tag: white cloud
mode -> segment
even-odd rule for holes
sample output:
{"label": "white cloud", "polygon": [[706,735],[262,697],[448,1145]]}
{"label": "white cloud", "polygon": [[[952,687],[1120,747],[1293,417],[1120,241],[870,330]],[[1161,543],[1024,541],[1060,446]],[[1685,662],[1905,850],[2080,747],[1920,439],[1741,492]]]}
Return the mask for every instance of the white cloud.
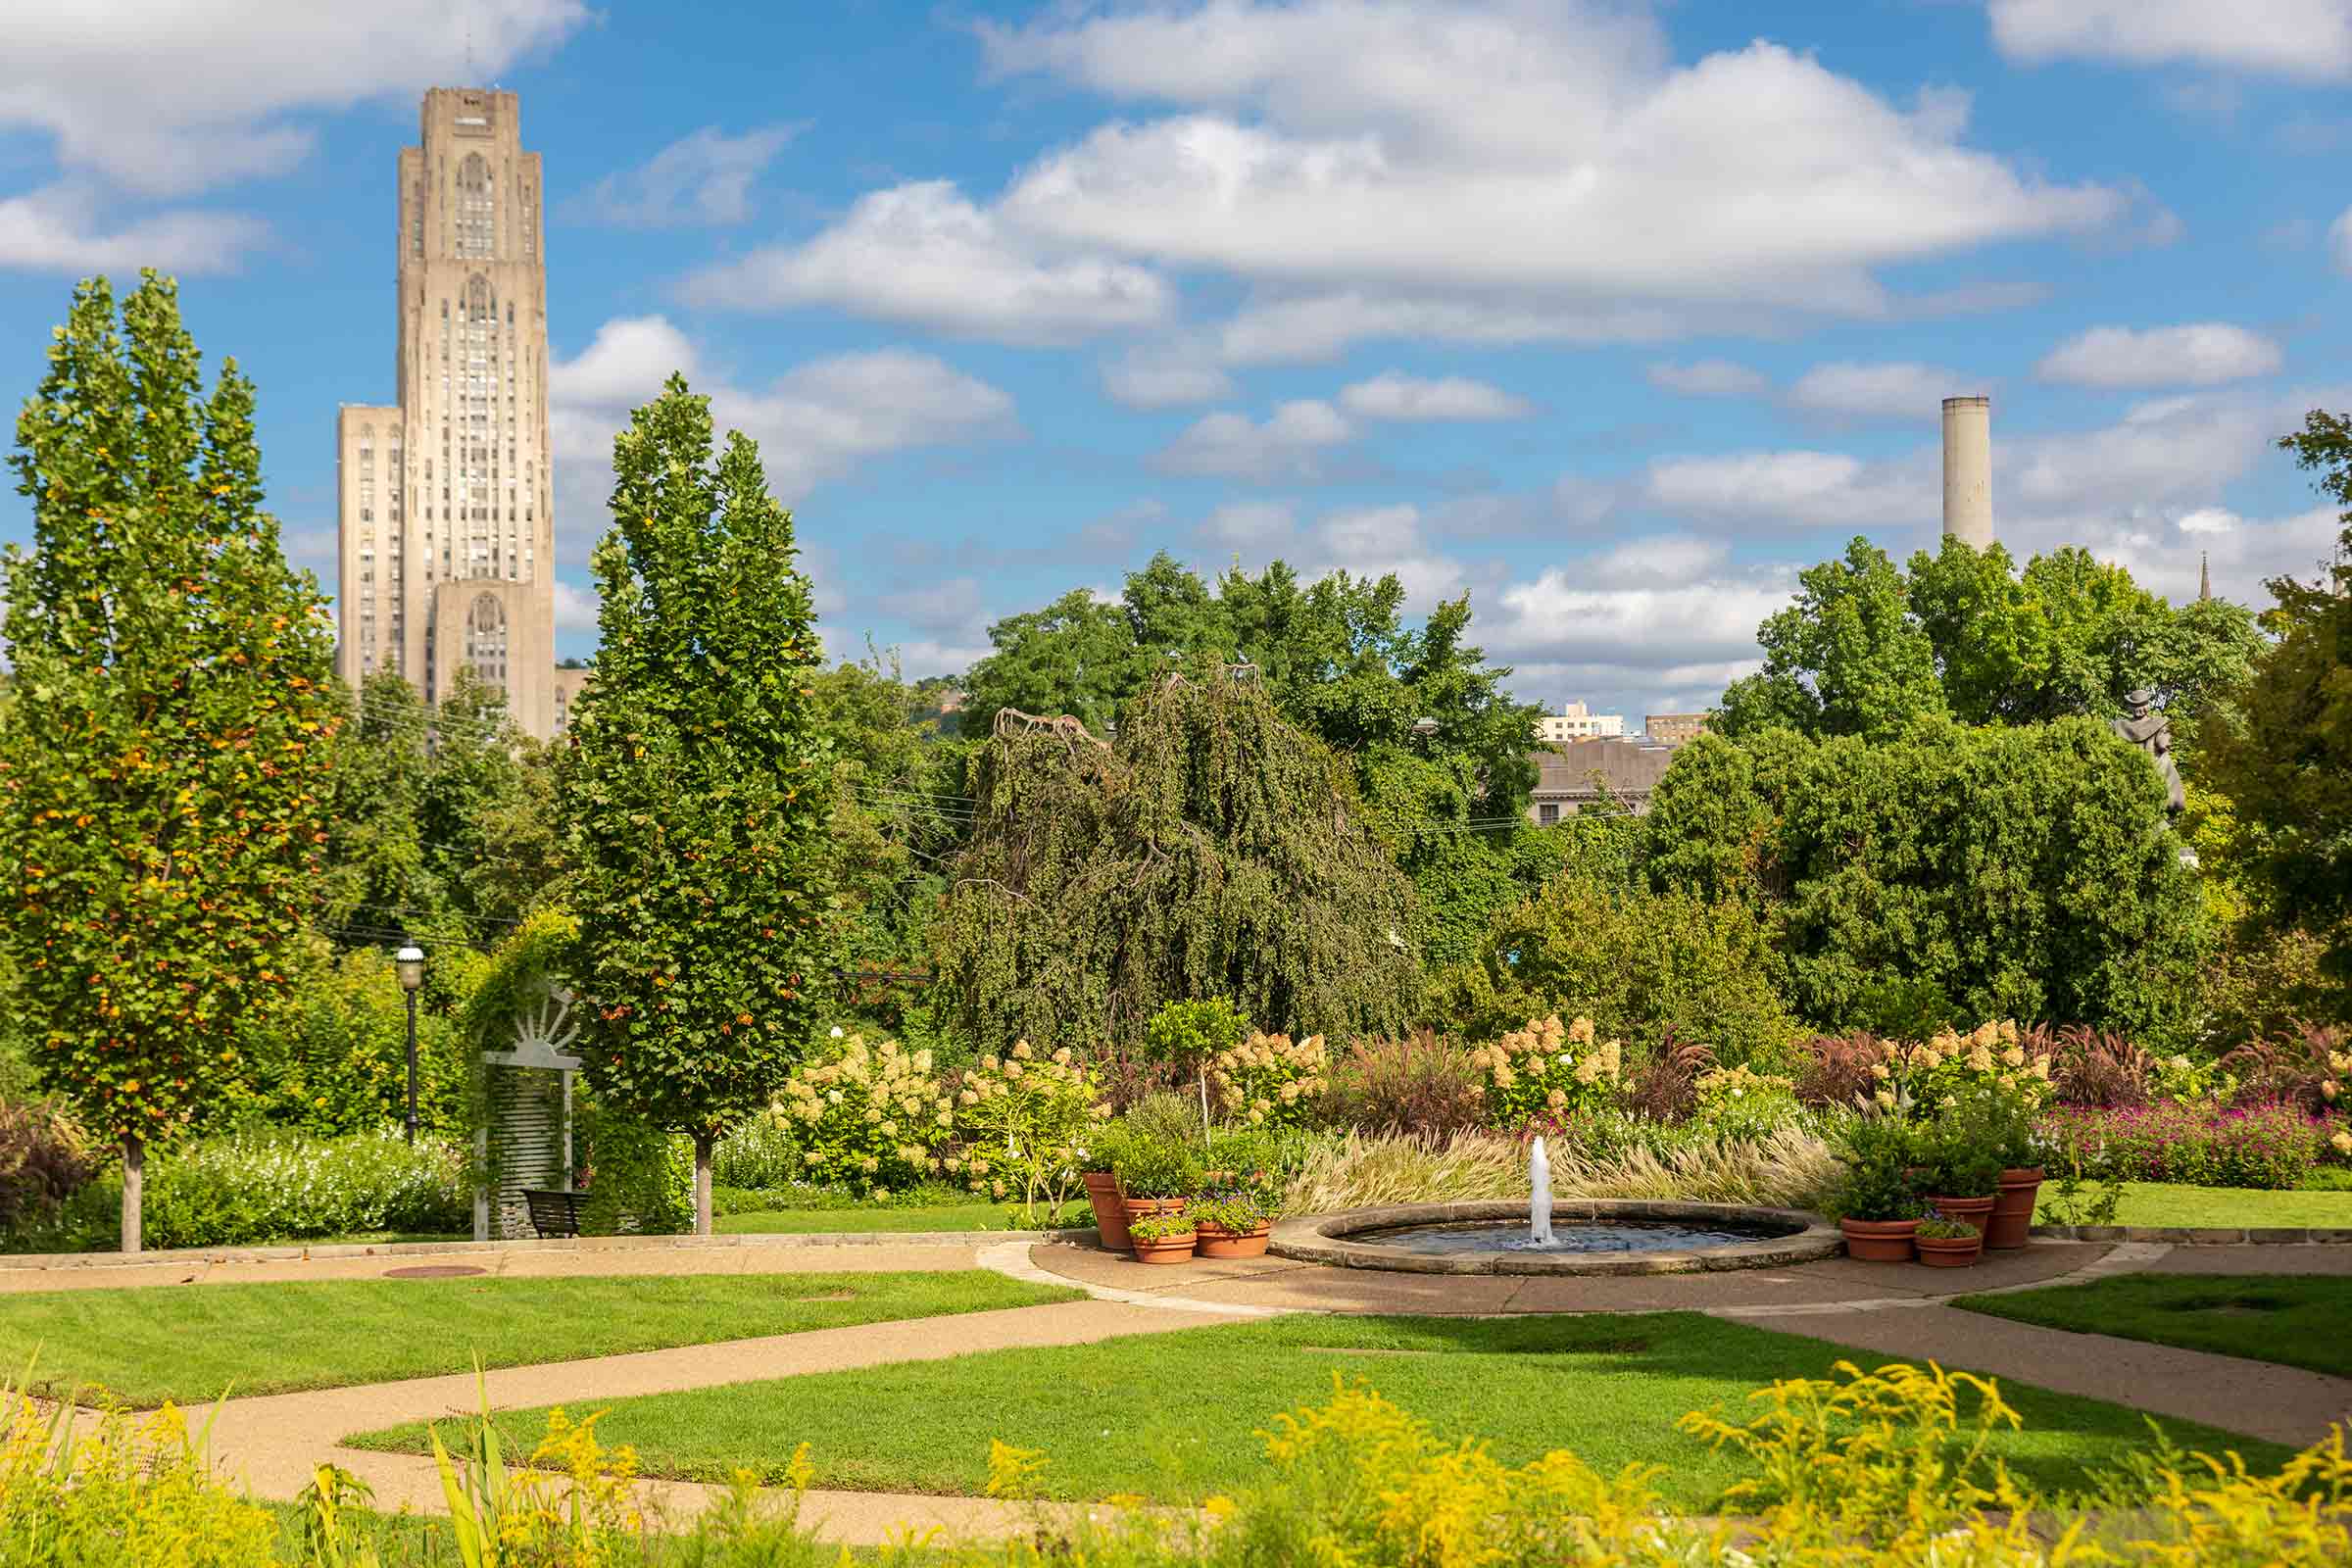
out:
{"label": "white cloud", "polygon": [[559,631],[597,631],[599,623],[599,601],[594,593],[581,590],[561,577],[555,577],[552,582],[554,628]]}
{"label": "white cloud", "polygon": [[1909,362],[1871,364],[1837,362],[1816,366],[1799,377],[1789,390],[1788,401],[1796,407],[1817,413],[1916,420],[1939,411],[1942,398],[1975,391],[1965,376],[1949,369]]}
{"label": "white cloud", "polygon": [[125,189],[152,194],[181,192],[289,169],[309,153],[313,133],[287,118],[380,98],[415,104],[421,82],[497,78],[516,63],[558,44],[590,17],[583,0],[377,0],[364,9],[298,0],[15,0],[8,13],[5,49],[0,49],[0,124],[52,132],[63,166],[98,172]]}
{"label": "white cloud", "polygon": [[2199,508],[2177,518],[2176,526],[2184,533],[2226,533],[2237,529],[2244,520],[2233,513],[2219,507]]}
{"label": "white cloud", "polygon": [[1647,502],[1690,520],[1763,521],[1797,527],[1882,528],[1907,526],[1940,514],[1940,483],[1934,459],[1867,464],[1846,454],[1799,450],[1661,459],[1648,465],[1645,489]]}
{"label": "white cloud", "polygon": [[1057,12],[1032,28],[981,27],[997,70],[1052,72],[1111,98],[1176,106],[1165,118],[1107,123],[1028,167],[994,211],[1041,241],[1237,275],[1258,291],[1225,335],[1231,364],[1321,358],[1367,337],[1424,336],[1455,341],[1601,341],[1663,337],[1710,320],[1752,330],[1761,311],[1883,318],[1898,310],[1872,270],[2004,239],[2092,228],[2125,216],[2132,201],[2117,188],[2047,183],[1963,142],[1966,96],[1937,89],[1901,108],[1810,59],[1763,42],[1678,67],[1654,16],[1609,5],[1524,4],[1494,10],[1314,0],[1289,7],[1210,0],[1139,12]]}
{"label": "white cloud", "polygon": [[978,578],[966,575],[941,579],[878,597],[874,604],[890,615],[928,631],[975,634],[984,631],[985,623]]}
{"label": "white cloud", "polygon": [[2134,331],[2124,327],[2093,327],[2062,343],[2039,363],[2035,371],[2043,380],[2103,388],[2211,385],[2230,380],[2272,374],[2282,366],[2282,352],[2274,340],[2235,325],[2214,322]]}
{"label": "white cloud", "polygon": [[1151,410],[1191,405],[1230,396],[1234,389],[1231,377],[1209,358],[1184,346],[1134,347],[1116,359],[1102,364],[1100,371],[1105,393],[1119,404],[1133,409]]}
{"label": "white cloud", "polygon": [[1243,501],[1224,504],[1213,510],[1199,530],[1205,541],[1238,548],[1246,547],[1262,556],[1280,555],[1287,547],[1294,528],[1294,510],[1286,503]]}
{"label": "white cloud", "polygon": [[844,475],[863,461],[903,450],[1003,437],[1014,430],[1012,401],[1006,394],[925,354],[899,349],[843,355],[800,365],[761,386],[744,386],[700,369],[702,355],[667,319],[656,317],[609,320],[579,357],[551,365],[551,433],[559,462],[579,470],[566,490],[577,495],[579,478],[609,472],[612,433],[625,423],[629,410],[653,399],[671,370],[686,372],[693,390],[710,396],[713,418],[723,429],[739,428],[759,441],[772,491],[789,503],[819,482]]}
{"label": "white cloud", "polygon": [[631,227],[740,224],[753,215],[751,187],[802,125],[772,125],[730,137],[714,126],[705,126],[662,149],[642,166],[605,177],[575,205],[591,220]]}
{"label": "white cloud", "polygon": [[234,271],[241,254],[267,237],[268,228],[260,220],[233,213],[191,210],[170,211],[109,226],[101,218],[96,194],[79,182],[60,182],[14,197],[0,197],[0,270],[85,275],[92,272],[130,273],[148,265],[185,276]]}
{"label": "white cloud", "polygon": [[1463,377],[1415,378],[1397,371],[1387,371],[1370,380],[1348,385],[1339,396],[1345,411],[1363,418],[1396,420],[1491,420],[1523,417],[1533,411],[1528,401],[1490,384]]}
{"label": "white cloud", "polygon": [[2339,215],[2328,227],[2327,238],[2330,263],[2338,273],[2352,277],[2352,207]]}
{"label": "white cloud", "polygon": [[945,180],[905,184],[862,196],[842,220],[802,244],[769,247],[694,274],[685,289],[695,303],[757,310],[824,306],[960,335],[1017,343],[1061,343],[1099,332],[1153,324],[1170,315],[1174,299],[1164,280],[1148,269],[1098,254],[1047,255],[997,217],[974,206]]}
{"label": "white cloud", "polygon": [[1644,371],[1645,377],[1652,385],[1688,396],[1716,397],[1752,396],[1766,389],[1766,378],[1750,368],[1716,357],[1683,365],[1662,362],[1649,365]]}
{"label": "white cloud", "polygon": [[1174,473],[1221,476],[1261,481],[1317,478],[1321,472],[1319,453],[1351,439],[1354,430],[1340,413],[1321,400],[1299,400],[1282,404],[1261,425],[1239,413],[1221,412],[1205,416],[1184,431],[1153,460],[1161,468]]}
{"label": "white cloud", "polygon": [[2182,63],[2222,67],[2308,80],[2339,79],[2352,73],[2352,5],[2342,0],[2234,0],[2226,6],[2207,0],[1990,0],[1989,13],[1995,44],[2008,58],[2034,64],[2068,58],[2108,61],[2136,66]]}

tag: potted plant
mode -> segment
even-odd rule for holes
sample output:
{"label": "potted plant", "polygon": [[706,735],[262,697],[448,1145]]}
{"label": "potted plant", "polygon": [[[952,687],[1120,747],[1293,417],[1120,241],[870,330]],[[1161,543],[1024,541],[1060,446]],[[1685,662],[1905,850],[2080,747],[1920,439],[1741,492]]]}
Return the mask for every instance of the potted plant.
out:
{"label": "potted plant", "polygon": [[1262,1256],[1266,1250],[1272,1217],[1265,1206],[1248,1190],[1228,1185],[1194,1198],[1183,1216],[1192,1221],[1198,1232],[1197,1255],[1206,1258],[1242,1258]]}
{"label": "potted plant", "polygon": [[2028,1243],[2044,1172],[2035,1122],[2037,1097],[2027,1095],[2003,1095],[1989,1105],[1984,1122],[1986,1150],[2000,1165],[1994,1201],[1984,1243],[1987,1250],[2023,1249]]}
{"label": "potted plant", "polygon": [[1183,1210],[1186,1195],[1198,1187],[1200,1163],[1197,1152],[1184,1141],[1165,1136],[1131,1132],[1113,1152],[1113,1168],[1120,1192],[1123,1215],[1130,1229],[1140,1217]]}
{"label": "potted plant", "polygon": [[1124,1124],[1113,1122],[1099,1126],[1078,1153],[1082,1180],[1092,1207],[1101,1245],[1105,1250],[1124,1251],[1130,1247],[1116,1169],[1119,1154],[1129,1135]]}
{"label": "potted plant", "polygon": [[1988,1103],[1982,1101],[1950,1109],[1928,1129],[1924,1142],[1922,1186],[1932,1206],[1945,1218],[1967,1221],[1983,1236],[1993,1208],[2003,1163],[2000,1152],[1989,1144],[1987,1120]]}
{"label": "potted plant", "polygon": [[1920,1263],[1939,1267],[1966,1267],[1978,1262],[1984,1239],[1975,1225],[1965,1220],[1938,1217],[1921,1219],[1914,1238]]}
{"label": "potted plant", "polygon": [[1152,1264],[1179,1263],[1191,1259],[1195,1253],[1197,1235],[1193,1222],[1182,1213],[1170,1211],[1134,1217],[1129,1221],[1128,1230],[1134,1254],[1138,1261]]}
{"label": "potted plant", "polygon": [[1892,1116],[1866,1116],[1855,1121],[1845,1135],[1841,1152],[1845,1168],[1832,1196],[1831,1207],[1838,1217],[1848,1255],[1859,1261],[1910,1261],[1922,1206],[1910,1173],[1917,1153],[1916,1140],[1906,1124]]}

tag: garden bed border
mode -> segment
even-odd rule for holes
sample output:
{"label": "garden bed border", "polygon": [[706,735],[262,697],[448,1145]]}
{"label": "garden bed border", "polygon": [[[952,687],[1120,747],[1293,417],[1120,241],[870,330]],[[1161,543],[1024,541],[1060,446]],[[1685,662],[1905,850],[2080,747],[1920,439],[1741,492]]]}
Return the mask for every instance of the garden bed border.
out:
{"label": "garden bed border", "polygon": [[1281,1220],[1273,1230],[1268,1251],[1295,1260],[1405,1273],[1451,1275],[1620,1276],[1712,1272],[1791,1265],[1835,1256],[1843,1250],[1839,1231],[1815,1214],[1772,1207],[1687,1201],[1617,1200],[1560,1200],[1552,1207],[1554,1225],[1615,1220],[1714,1221],[1765,1221],[1792,1227],[1790,1234],[1692,1251],[1417,1254],[1347,1239],[1363,1232],[1416,1224],[1526,1219],[1528,1201],[1492,1200],[1364,1208]]}

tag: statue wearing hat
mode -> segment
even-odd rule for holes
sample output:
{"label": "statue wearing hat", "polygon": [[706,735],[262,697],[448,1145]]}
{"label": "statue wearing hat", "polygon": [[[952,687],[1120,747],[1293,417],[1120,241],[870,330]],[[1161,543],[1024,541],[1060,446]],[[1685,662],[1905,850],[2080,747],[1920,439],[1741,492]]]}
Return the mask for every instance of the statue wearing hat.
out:
{"label": "statue wearing hat", "polygon": [[2132,691],[2124,698],[2128,716],[2110,721],[2114,732],[2146,754],[2165,786],[2167,816],[2180,812],[2185,805],[2183,782],[2172,756],[2172,740],[2168,717],[2154,707],[2155,693],[2145,688]]}

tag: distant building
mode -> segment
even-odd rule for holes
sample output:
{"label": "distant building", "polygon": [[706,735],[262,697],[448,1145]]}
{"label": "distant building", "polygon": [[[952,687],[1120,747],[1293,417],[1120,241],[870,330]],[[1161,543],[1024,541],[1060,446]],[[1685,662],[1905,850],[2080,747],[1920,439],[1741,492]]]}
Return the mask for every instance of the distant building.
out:
{"label": "distant building", "polygon": [[1705,712],[1647,714],[1644,718],[1644,733],[1647,740],[1668,745],[1680,745],[1707,732],[1710,714]]}
{"label": "distant building", "polygon": [[592,668],[573,661],[566,661],[556,665],[552,671],[553,735],[562,736],[568,732],[571,715],[581,693],[592,678]]}
{"label": "distant building", "polygon": [[1608,796],[1640,812],[1646,811],[1650,796],[1675,755],[1675,747],[1648,740],[1602,736],[1564,744],[1561,750],[1534,754],[1541,774],[1532,796],[1528,815],[1538,825],[1552,825]]}
{"label": "distant building", "polygon": [[1537,721],[1536,734],[1538,740],[1546,743],[1558,743],[1596,738],[1624,736],[1623,714],[1594,714],[1590,712],[1585,702],[1579,701],[1564,704],[1560,714],[1544,716]]}

